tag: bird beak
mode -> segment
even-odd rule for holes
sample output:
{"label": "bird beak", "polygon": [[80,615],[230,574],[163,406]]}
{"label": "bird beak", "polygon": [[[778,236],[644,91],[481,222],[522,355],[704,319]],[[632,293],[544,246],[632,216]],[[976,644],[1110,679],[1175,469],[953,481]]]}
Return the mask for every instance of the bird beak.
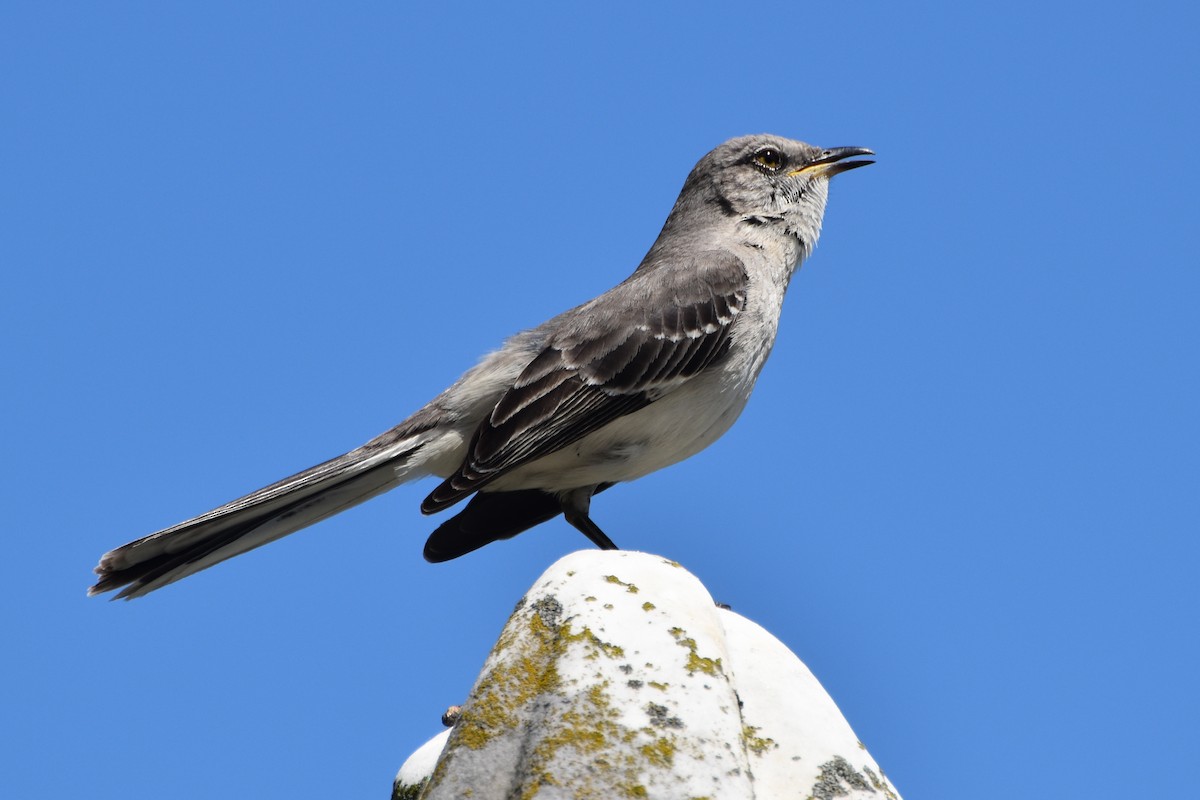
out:
{"label": "bird beak", "polygon": [[815,158],[802,167],[788,173],[789,177],[801,175],[830,178],[838,174],[860,167],[875,163],[873,160],[849,161],[843,160],[855,156],[874,155],[873,151],[860,147],[838,147],[824,150]]}

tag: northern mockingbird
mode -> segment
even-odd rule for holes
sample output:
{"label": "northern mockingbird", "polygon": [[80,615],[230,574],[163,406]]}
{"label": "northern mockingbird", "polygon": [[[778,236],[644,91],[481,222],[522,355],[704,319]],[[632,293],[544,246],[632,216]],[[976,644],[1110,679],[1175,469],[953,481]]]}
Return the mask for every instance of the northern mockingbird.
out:
{"label": "northern mockingbird", "polygon": [[408,419],[359,448],[182,523],[117,548],[101,557],[91,595],[121,588],[117,597],[138,597],[229,558],[287,535],[416,478],[434,474],[443,480],[420,505],[426,515],[441,511],[471,497],[464,509],[435,529],[423,549],[426,560],[441,563],[561,515],[599,547],[616,547],[589,516],[591,496],[617,483],[635,479],[694,455],[720,437],[739,416],[774,343],[784,295],[792,274],[817,243],[831,177],[874,162],[848,159],[873,153],[862,147],[819,148],[773,135],[733,138],[704,156],[692,170],[656,241],[634,273],[610,291],[511,338]]}

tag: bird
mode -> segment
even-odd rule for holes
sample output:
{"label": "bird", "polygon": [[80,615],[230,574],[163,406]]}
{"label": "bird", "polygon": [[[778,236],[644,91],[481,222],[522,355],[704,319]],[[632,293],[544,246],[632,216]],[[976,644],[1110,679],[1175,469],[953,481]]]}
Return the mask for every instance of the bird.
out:
{"label": "bird", "polygon": [[443,563],[562,515],[600,549],[617,548],[590,516],[591,498],[619,483],[634,480],[697,454],[724,434],[741,414],[775,341],[785,292],[793,275],[818,242],[832,177],[875,162],[858,158],[875,154],[865,147],[822,148],[767,133],[730,139],[703,156],[690,172],[656,240],[634,272],[608,292],[511,337],[409,418],[355,449],[188,520],[116,548],[101,556],[89,596],[120,589],[113,599],[138,597],[325,519],[419,477],[434,476],[442,480],[421,503],[421,512],[433,515],[466,500],[465,507],[434,530],[423,549],[426,561]]}

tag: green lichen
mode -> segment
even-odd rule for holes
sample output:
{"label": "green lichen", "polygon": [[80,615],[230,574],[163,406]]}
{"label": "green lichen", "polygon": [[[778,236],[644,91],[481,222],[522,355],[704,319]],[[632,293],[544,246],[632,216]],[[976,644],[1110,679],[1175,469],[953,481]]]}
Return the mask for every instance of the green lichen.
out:
{"label": "green lichen", "polygon": [[391,800],[417,800],[428,781],[422,780],[417,783],[412,785],[402,784],[398,782],[394,783]]}
{"label": "green lichen", "polygon": [[642,604],[642,609],[647,612],[654,610],[657,607],[652,603],[648,601]]}
{"label": "green lichen", "polygon": [[646,684],[653,688],[657,689],[661,691],[665,691],[669,688],[670,684],[661,682],[651,681]]}

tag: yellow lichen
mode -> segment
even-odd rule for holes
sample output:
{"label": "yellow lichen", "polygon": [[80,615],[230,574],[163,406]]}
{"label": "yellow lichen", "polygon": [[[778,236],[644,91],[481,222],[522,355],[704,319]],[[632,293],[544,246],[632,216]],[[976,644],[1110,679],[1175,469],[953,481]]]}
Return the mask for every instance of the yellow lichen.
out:
{"label": "yellow lichen", "polygon": [[638,749],[651,764],[664,769],[672,766],[676,748],[675,743],[668,737],[658,737],[651,742],[642,746]]}
{"label": "yellow lichen", "polygon": [[647,602],[643,603],[642,608],[643,610],[648,612],[655,609],[657,607],[653,603],[647,601]]}
{"label": "yellow lichen", "polygon": [[508,649],[518,642],[526,649],[522,652],[508,655],[480,680],[473,697],[465,706],[452,735],[472,750],[482,748],[497,734],[515,728],[519,723],[517,712],[534,697],[558,689],[561,680],[555,663],[569,641],[569,625],[562,625],[559,631],[545,622],[539,613],[531,613],[524,621],[528,635],[522,639],[516,634],[520,624],[511,621],[493,653]]}
{"label": "yellow lichen", "polygon": [[[522,797],[527,799],[535,796],[543,785],[557,785],[552,769],[553,762],[562,749],[567,748],[577,753],[588,756],[593,768],[608,772],[613,766],[604,758],[597,758],[596,754],[608,748],[610,738],[617,734],[618,726],[612,719],[620,715],[613,710],[606,692],[609,683],[603,682],[592,686],[574,698],[571,708],[563,712],[559,718],[561,724],[554,733],[542,738],[534,750],[528,767],[533,777]],[[600,796],[589,793],[576,795],[589,798]]]}
{"label": "yellow lichen", "polygon": [[585,657],[593,661],[602,654],[610,658],[619,658],[624,656],[624,651],[622,647],[601,640],[586,626],[577,634],[570,633],[569,626],[563,626],[566,630],[562,637],[566,643],[572,643],[582,641],[588,646],[589,650]]}
{"label": "yellow lichen", "polygon": [[770,738],[757,736],[759,729],[758,727],[747,725],[743,725],[742,733],[743,739],[746,749],[752,752],[756,755],[761,756],[767,751],[778,746],[776,742]]}
{"label": "yellow lichen", "polygon": [[679,645],[688,649],[689,653],[686,668],[689,673],[702,672],[714,676],[723,671],[721,658],[714,659],[700,656],[697,652],[697,644],[693,638],[684,636],[686,632],[681,628],[672,627],[669,631]]}
{"label": "yellow lichen", "polygon": [[881,770],[879,776],[868,766],[864,765],[862,769],[868,777],[875,789],[883,793],[888,800],[898,800],[898,796],[888,783]]}
{"label": "yellow lichen", "polygon": [[628,593],[636,594],[640,591],[637,586],[633,584],[624,582],[622,581],[614,575],[604,576],[604,580],[609,583],[625,586]]}
{"label": "yellow lichen", "polygon": [[[621,723],[622,713],[610,703],[608,680],[569,682],[556,666],[568,651],[593,659],[624,659],[624,648],[601,639],[587,625],[576,629],[560,619],[563,608],[551,599],[519,608],[506,627],[452,735],[446,758],[441,759],[429,784],[436,785],[452,770],[456,742],[472,750],[483,748],[497,736],[525,725],[545,725],[526,762],[526,777],[520,798],[534,800],[544,788],[561,792],[564,779],[584,765],[594,775],[590,786],[572,787],[574,800],[608,800],[614,797],[643,798],[650,794],[642,782],[648,769],[672,769],[676,751],[675,739],[651,728],[630,728]],[[675,636],[689,651],[689,668],[712,672],[720,668],[719,660],[703,659],[695,654],[695,643],[678,632]],[[541,722],[531,722],[530,710],[536,706]],[[652,682],[652,687],[665,692],[669,684]]]}

